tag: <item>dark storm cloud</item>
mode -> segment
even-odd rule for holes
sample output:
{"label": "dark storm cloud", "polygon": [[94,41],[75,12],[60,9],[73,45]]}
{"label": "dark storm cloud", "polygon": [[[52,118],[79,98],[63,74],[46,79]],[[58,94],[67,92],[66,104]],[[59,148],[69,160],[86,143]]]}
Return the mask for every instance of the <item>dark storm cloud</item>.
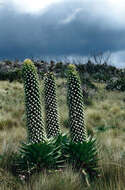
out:
{"label": "dark storm cloud", "polygon": [[4,8],[0,9],[0,57],[11,57],[9,58],[18,57],[30,56],[51,55],[68,55],[73,54],[86,55],[93,51],[105,51],[110,50],[111,52],[125,50],[125,28],[120,26],[114,26],[112,18],[110,20],[106,20],[104,14],[102,18],[97,14],[92,14],[92,9],[81,3],[83,1],[71,1],[64,2],[52,5],[47,11],[42,14],[35,15],[31,14],[23,14],[19,13],[13,8],[9,5]]}

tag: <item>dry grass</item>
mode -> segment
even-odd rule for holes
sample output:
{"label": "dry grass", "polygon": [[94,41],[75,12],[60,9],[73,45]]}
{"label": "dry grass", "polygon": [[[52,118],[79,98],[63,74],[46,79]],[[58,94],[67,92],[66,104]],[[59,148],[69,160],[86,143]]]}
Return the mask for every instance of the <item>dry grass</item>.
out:
{"label": "dry grass", "polygon": [[[16,82],[10,83],[7,81],[0,81],[0,154],[4,156],[4,159],[0,160],[0,190],[12,190],[16,189],[21,190],[42,190],[40,189],[49,190],[116,190],[125,190],[125,127],[124,129],[125,122],[125,109],[124,92],[108,92],[104,89],[104,85],[100,84],[96,84],[99,88],[99,89],[92,99],[93,105],[86,107],[86,124],[89,132],[96,136],[100,146],[100,163],[101,173],[99,179],[91,183],[89,188],[78,173],[74,173],[69,167],[66,171],[54,174],[49,176],[45,174],[34,175],[28,184],[23,182],[22,182],[11,174],[10,166],[14,153],[17,152],[21,142],[26,140],[25,116],[24,111],[24,99],[23,84]],[[67,100],[66,83],[66,79],[57,79],[57,93],[59,109],[60,119],[63,131],[68,131],[68,109],[66,104]],[[41,87],[42,101],[43,103],[43,86],[41,82]],[[44,103],[43,105],[43,111],[44,109]]]}

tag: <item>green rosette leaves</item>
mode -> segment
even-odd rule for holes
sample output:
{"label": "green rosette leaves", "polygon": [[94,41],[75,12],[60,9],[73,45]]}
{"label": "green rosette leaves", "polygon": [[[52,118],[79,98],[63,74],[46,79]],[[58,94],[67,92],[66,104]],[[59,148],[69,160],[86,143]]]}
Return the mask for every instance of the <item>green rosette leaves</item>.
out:
{"label": "green rosette leaves", "polygon": [[68,146],[69,159],[69,163],[72,164],[73,168],[78,170],[79,171],[83,173],[83,175],[89,175],[87,176],[91,179],[98,177],[99,171],[98,160],[98,149],[97,145],[96,140],[95,138],[89,138],[88,141],[85,141],[81,143],[80,142],[76,143],[75,143],[71,141],[68,145],[67,148]]}

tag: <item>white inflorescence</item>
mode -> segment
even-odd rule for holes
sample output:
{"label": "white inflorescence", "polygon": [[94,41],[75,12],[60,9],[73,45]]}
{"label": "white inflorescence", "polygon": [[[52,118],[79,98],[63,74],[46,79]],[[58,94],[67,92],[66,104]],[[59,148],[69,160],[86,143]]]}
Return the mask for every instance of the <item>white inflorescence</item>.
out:
{"label": "white inflorescence", "polygon": [[77,75],[71,72],[70,73],[69,75],[68,90],[69,111],[70,121],[71,135],[72,141],[77,143],[78,142],[82,142],[87,140],[86,127],[85,128],[84,117],[84,112],[83,97],[81,88],[79,79],[78,79]]}
{"label": "white inflorescence", "polygon": [[44,125],[43,123],[41,110],[40,93],[38,80],[37,76],[37,72],[35,71],[35,67],[32,62],[32,64],[28,64],[24,62],[23,69],[24,84],[25,92],[25,102],[26,106],[27,122],[28,134],[29,142],[32,143],[36,143],[44,141],[45,139]]}
{"label": "white inflorescence", "polygon": [[60,133],[59,120],[58,112],[57,107],[56,89],[56,87],[54,77],[52,73],[48,73],[44,78],[45,94],[45,103],[46,107],[45,105],[46,111],[46,124],[47,134],[48,138],[53,137],[59,134]]}

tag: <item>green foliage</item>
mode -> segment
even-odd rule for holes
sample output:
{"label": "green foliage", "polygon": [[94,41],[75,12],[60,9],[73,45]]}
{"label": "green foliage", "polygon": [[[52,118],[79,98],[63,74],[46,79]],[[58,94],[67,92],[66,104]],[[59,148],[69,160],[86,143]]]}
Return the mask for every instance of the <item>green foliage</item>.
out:
{"label": "green foliage", "polygon": [[64,159],[64,164],[66,164],[68,160],[69,156],[69,154],[68,147],[70,142],[70,138],[68,134],[62,134],[58,135],[55,139],[55,145],[56,147],[60,146],[61,153],[61,157],[63,161]]}
{"label": "green foliage", "polygon": [[45,97],[44,95],[45,99],[45,103],[46,119],[46,124],[47,136],[48,138],[56,136],[60,134],[59,116],[58,112],[57,103],[56,87],[55,80],[54,76],[52,72],[48,72],[44,77],[44,81]]}
{"label": "green foliage", "polygon": [[65,64],[62,62],[57,62],[55,65],[54,72],[55,72],[57,76],[59,76],[63,78],[65,77],[65,72],[67,68],[66,69],[66,64]]}
{"label": "green foliage", "polygon": [[111,78],[115,77],[119,77],[123,76],[124,72],[121,70],[111,65],[106,64],[108,63],[100,64],[95,64],[90,61],[87,61],[89,62],[85,64],[81,64],[77,65],[78,70],[81,76],[82,74],[87,75],[89,80],[91,80],[91,79],[97,82],[108,82]]}
{"label": "green foliage", "polygon": [[120,77],[122,78],[118,78],[115,80],[112,79],[107,83],[106,88],[108,90],[112,90],[125,91],[125,77]]}
{"label": "green foliage", "polygon": [[90,79],[90,78],[85,77],[83,73],[80,74],[80,79],[82,84],[87,86],[88,90],[90,87],[90,89],[94,89],[97,90],[97,88],[92,82]]}
{"label": "green foliage", "polygon": [[17,173],[26,175],[30,175],[34,173],[35,172],[44,172],[44,170],[49,169],[57,169],[61,166],[60,165],[65,161],[61,160],[62,152],[61,154],[60,144],[59,146],[57,142],[56,144],[56,140],[51,138],[45,142],[41,142],[36,144],[22,144],[20,151],[20,154],[16,162],[16,169]]}
{"label": "green foliage", "polygon": [[86,127],[84,121],[84,112],[83,97],[80,80],[77,72],[74,67],[70,66],[68,72],[68,98],[69,116],[70,127],[71,137],[73,142],[82,142],[87,140],[87,136]]}
{"label": "green foliage", "polygon": [[57,68],[55,69],[60,69],[61,71],[63,64],[62,62],[57,62],[55,67]]}
{"label": "green foliage", "polygon": [[15,69],[7,72],[3,71],[0,71],[0,80],[9,80],[11,82],[16,81],[14,80],[21,82],[22,82],[22,74],[20,69]]}
{"label": "green foliage", "polygon": [[100,125],[102,126],[97,126],[95,129],[99,132],[104,132],[111,129],[116,129],[116,127],[114,126],[110,126]]}
{"label": "green foliage", "polygon": [[93,79],[97,82],[108,82],[106,81],[110,80],[111,76],[110,77],[109,73],[98,72],[94,74],[93,75]]}
{"label": "green foliage", "polygon": [[99,172],[98,163],[98,153],[96,145],[96,139],[92,138],[89,138],[88,141],[81,142],[75,143],[71,141],[68,146],[69,155],[69,163],[72,164],[75,169],[80,170],[84,174],[86,173],[91,178],[97,177]]}
{"label": "green foliage", "polygon": [[67,163],[71,165],[74,169],[79,171],[83,173],[83,175],[88,176],[89,176],[90,179],[94,179],[94,178],[98,177],[99,171],[98,160],[98,149],[96,141],[96,139],[91,137],[88,138],[87,141],[75,143],[73,142],[72,141],[69,136],[65,134],[60,134],[56,139],[55,143],[56,147],[60,146],[60,148],[62,156],[61,157],[63,161],[64,159],[64,163]]}
{"label": "green foliage", "polygon": [[22,143],[20,148],[19,153],[15,158],[13,162],[12,170],[15,175],[23,175],[26,177],[28,177],[34,173],[39,172],[45,172],[45,170],[49,171],[50,170],[55,171],[53,170],[57,170],[61,168],[64,168],[67,163],[69,156],[68,147],[69,143],[69,139],[68,135],[64,134],[61,134],[55,137],[51,138],[50,138],[44,142],[42,142],[34,144],[29,143],[31,144]]}
{"label": "green foliage", "polygon": [[28,141],[31,143],[36,143],[45,141],[46,136],[45,135],[45,130],[43,120],[42,118],[41,107],[40,93],[38,77],[36,69],[32,61],[28,59],[27,58],[24,62],[22,71],[24,82],[25,97],[26,113],[27,121],[28,137]]}

